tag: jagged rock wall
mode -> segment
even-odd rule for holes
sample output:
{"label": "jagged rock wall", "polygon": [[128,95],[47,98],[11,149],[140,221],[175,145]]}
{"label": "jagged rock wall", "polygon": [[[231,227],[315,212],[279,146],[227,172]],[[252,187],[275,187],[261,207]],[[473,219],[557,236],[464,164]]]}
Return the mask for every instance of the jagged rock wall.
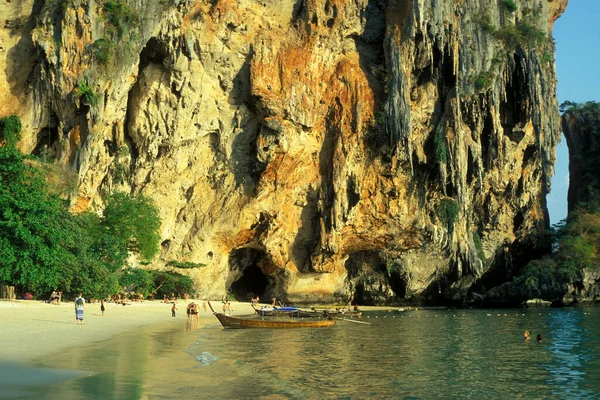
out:
{"label": "jagged rock wall", "polygon": [[[16,31],[17,38],[2,36],[2,48],[35,50],[35,57],[7,61],[2,84],[13,89],[1,99],[3,113],[17,112],[25,121],[26,134],[21,145],[27,152],[50,154],[57,163],[72,166],[79,174],[79,190],[71,197],[74,211],[102,207],[102,190],[141,191],[155,200],[161,211],[162,252],[151,267],[160,269],[171,259],[207,264],[192,272],[199,296],[218,296],[231,289],[240,299],[252,293],[295,301],[344,301],[377,302],[447,298],[463,301],[469,291],[479,291],[510,278],[522,258],[534,255],[539,233],[548,225],[544,194],[548,192],[558,134],[552,42],[546,37],[529,44],[527,34],[513,29],[521,20],[536,28],[528,34],[550,35],[552,22],[563,11],[567,1],[534,0],[512,12],[496,0],[437,2],[433,0],[267,0],[127,1],[137,18],[122,32],[109,25],[101,0],[73,0],[62,6],[53,1],[1,5],[29,21]],[[111,60],[104,66],[94,56],[93,43],[103,37],[115,42]],[[96,95],[97,102],[88,105],[76,91],[86,81]],[[31,89],[19,89],[26,80]]]}
{"label": "jagged rock wall", "polygon": [[596,106],[590,110],[570,110],[564,114],[561,119],[563,132],[565,136],[569,152],[569,176],[568,205],[568,213],[573,212],[579,204],[592,200],[599,185],[598,174],[600,170],[600,142],[598,138],[598,132],[600,132],[600,107]]}
{"label": "jagged rock wall", "polygon": [[[569,178],[568,207],[569,217],[573,216],[578,207],[590,202],[589,212],[594,209],[593,204],[597,202],[598,194],[600,187],[600,107],[598,103],[591,102],[586,104],[573,107],[562,115],[561,121],[569,152]],[[598,303],[600,299],[600,271],[596,268],[589,268],[582,271],[580,282],[569,289],[562,301],[566,304],[573,304]]]}

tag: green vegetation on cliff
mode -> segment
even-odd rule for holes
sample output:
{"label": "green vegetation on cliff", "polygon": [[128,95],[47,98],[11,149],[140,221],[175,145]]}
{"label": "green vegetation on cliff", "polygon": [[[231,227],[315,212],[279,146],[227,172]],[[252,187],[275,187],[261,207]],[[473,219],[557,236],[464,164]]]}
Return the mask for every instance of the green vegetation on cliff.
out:
{"label": "green vegetation on cliff", "polygon": [[454,223],[458,217],[459,211],[459,206],[457,201],[451,198],[445,198],[441,199],[436,209],[437,214],[440,218],[446,225],[449,233],[453,233]]}
{"label": "green vegetation on cliff", "polygon": [[[33,158],[25,155],[15,146],[20,139],[21,123],[17,116],[0,118],[0,283],[9,284],[38,295],[43,295],[55,289],[63,290],[67,295],[81,291],[88,297],[102,297],[119,292],[120,287],[133,285],[122,272],[131,253],[137,253],[144,261],[150,261],[158,252],[160,218],[158,211],[151,200],[141,195],[133,196],[123,193],[114,193],[105,197],[106,205],[102,216],[92,212],[70,213],[66,202],[49,190],[43,171],[35,167]],[[160,287],[167,287],[171,291],[190,290],[192,280],[179,274],[167,272],[136,272],[134,276],[150,274],[149,284],[143,284],[144,292],[153,293]]]}
{"label": "green vegetation on cliff", "polygon": [[548,300],[559,300],[570,290],[581,285],[584,272],[596,272],[600,267],[600,177],[600,148],[598,139],[600,138],[600,103],[592,102],[581,104],[565,102],[560,107],[567,118],[571,117],[575,118],[579,133],[587,143],[583,154],[578,154],[579,172],[578,182],[571,180],[571,185],[586,185],[585,195],[568,215],[567,219],[556,225],[549,234],[556,246],[554,253],[541,259],[531,261],[513,281],[532,297],[541,297]]}

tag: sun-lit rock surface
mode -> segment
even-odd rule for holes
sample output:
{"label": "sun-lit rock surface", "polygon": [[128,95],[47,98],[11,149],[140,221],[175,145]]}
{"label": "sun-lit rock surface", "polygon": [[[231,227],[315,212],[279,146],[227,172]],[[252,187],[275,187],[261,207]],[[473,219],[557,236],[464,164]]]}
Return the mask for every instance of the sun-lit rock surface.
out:
{"label": "sun-lit rock surface", "polygon": [[[3,115],[15,112],[24,119],[25,135],[20,147],[29,152],[49,154],[59,164],[72,167],[79,175],[78,191],[70,198],[73,210],[102,209],[102,190],[140,191],[153,198],[162,212],[162,253],[149,268],[163,268],[166,261],[175,260],[206,264],[203,268],[184,271],[195,278],[199,296],[218,296],[230,291],[242,298],[251,293],[297,301],[342,301],[379,302],[418,299],[463,301],[509,279],[515,268],[539,251],[538,237],[548,224],[545,204],[559,133],[551,25],[564,9],[566,1],[534,0],[512,11],[496,0],[455,1],[319,0],[223,0],[127,1],[137,19],[119,34],[104,15],[103,1],[72,0],[64,7],[50,0],[37,10],[30,1],[2,3],[0,11],[27,23],[1,30],[2,68],[0,108]],[[112,37],[111,61],[102,66],[94,55],[93,42]],[[76,90],[85,81],[97,96],[93,105],[86,105]]]}

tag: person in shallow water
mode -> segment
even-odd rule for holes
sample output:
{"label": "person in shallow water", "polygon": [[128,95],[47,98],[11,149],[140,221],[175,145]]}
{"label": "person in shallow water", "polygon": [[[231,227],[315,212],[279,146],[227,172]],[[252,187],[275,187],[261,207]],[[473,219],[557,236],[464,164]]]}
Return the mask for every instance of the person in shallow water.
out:
{"label": "person in shallow water", "polygon": [[542,342],[542,335],[540,334],[538,334],[536,338],[536,339],[538,343]]}
{"label": "person in shallow water", "polygon": [[523,335],[525,340],[526,340],[526,341],[530,339],[530,334],[528,330],[526,330]]}

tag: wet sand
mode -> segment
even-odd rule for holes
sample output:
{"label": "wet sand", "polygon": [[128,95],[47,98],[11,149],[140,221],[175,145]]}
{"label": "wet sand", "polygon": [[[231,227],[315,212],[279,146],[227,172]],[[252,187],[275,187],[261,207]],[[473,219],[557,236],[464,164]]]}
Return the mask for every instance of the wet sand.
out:
{"label": "wet sand", "polygon": [[[84,316],[84,325],[76,325],[73,302],[62,302],[60,306],[39,301],[0,301],[0,360],[25,362],[40,359],[45,356],[75,346],[84,346],[110,338],[116,335],[131,331],[143,326],[163,324],[184,325],[187,319],[186,304],[193,301],[200,305],[200,312],[197,327],[217,322],[207,305],[206,312],[202,307],[202,300],[179,300],[177,304],[176,318],[171,317],[171,304],[158,301],[133,302],[125,306],[112,303],[105,303],[105,316],[101,316],[100,303],[87,303]],[[254,313],[250,303],[231,302],[233,315],[246,315]],[[213,300],[213,306],[217,312],[222,312],[222,302]],[[385,307],[359,307],[364,310],[377,309],[385,309]]]}

